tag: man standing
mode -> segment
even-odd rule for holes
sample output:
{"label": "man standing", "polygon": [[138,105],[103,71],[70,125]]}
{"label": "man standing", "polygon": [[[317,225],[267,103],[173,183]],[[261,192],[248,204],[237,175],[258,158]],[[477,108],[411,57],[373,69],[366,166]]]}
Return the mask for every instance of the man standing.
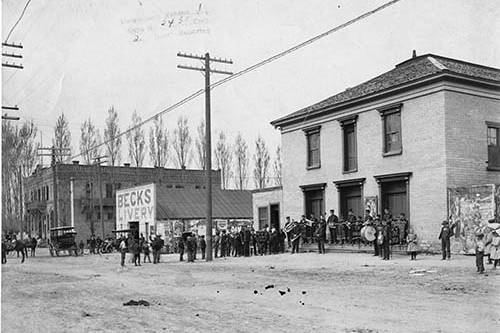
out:
{"label": "man standing", "polygon": [[202,260],[205,260],[205,256],[206,246],[205,236],[201,234],[199,243],[200,245],[200,249],[202,257]]}
{"label": "man standing", "polygon": [[178,248],[180,256],[180,261],[184,261],[183,257],[185,248],[185,243],[183,237],[179,237],[178,242]]}
{"label": "man standing", "polygon": [[442,240],[441,241],[442,251],[442,260],[448,259],[449,260],[451,259],[450,246],[450,239],[453,235],[453,233],[451,229],[447,220],[442,221],[442,226],[438,239]]}
{"label": "man standing", "polygon": [[127,249],[127,243],[125,237],[122,236],[119,246],[121,257],[121,266],[123,267],[125,266],[125,262]]}
{"label": "man standing", "polygon": [[382,242],[383,260],[389,260],[390,258],[390,226],[389,222],[384,220],[382,223]]}
{"label": "man standing", "polygon": [[226,257],[227,245],[227,241],[226,230],[222,230],[222,235],[220,240],[221,246],[221,257]]}
{"label": "man standing", "polygon": [[319,222],[316,227],[315,233],[317,240],[318,244],[318,248],[319,254],[324,254],[325,252],[326,229],[326,222],[324,218],[325,217],[321,217]]}
{"label": "man standing", "polygon": [[336,243],[336,237],[337,237],[336,233],[336,229],[338,222],[338,215],[337,217],[334,213],[334,209],[331,209],[330,212],[330,216],[328,217],[327,224],[329,229],[330,237],[330,244]]}
{"label": "man standing", "polygon": [[292,244],[292,254],[297,253],[299,253],[299,248],[301,233],[301,228],[300,224],[296,223],[291,232],[291,234],[292,240],[291,238]]}
{"label": "man standing", "polygon": [[289,230],[290,228],[291,223],[289,215],[288,217],[287,215],[286,220],[284,227],[284,230],[286,230],[286,239],[287,237],[288,248],[292,247],[291,246],[291,231]]}
{"label": "man standing", "polygon": [[244,251],[243,249],[244,255],[246,257],[250,256],[250,244],[252,237],[251,231],[250,231],[248,227],[245,227],[243,231],[243,243]]}
{"label": "man standing", "polygon": [[196,241],[193,235],[191,234],[189,234],[187,238],[187,248],[188,262],[194,262],[194,257],[195,245]]}
{"label": "man standing", "polygon": [[213,240],[214,254],[214,258],[217,258],[218,256],[219,249],[220,243],[220,232],[218,231],[217,230],[215,236]]}

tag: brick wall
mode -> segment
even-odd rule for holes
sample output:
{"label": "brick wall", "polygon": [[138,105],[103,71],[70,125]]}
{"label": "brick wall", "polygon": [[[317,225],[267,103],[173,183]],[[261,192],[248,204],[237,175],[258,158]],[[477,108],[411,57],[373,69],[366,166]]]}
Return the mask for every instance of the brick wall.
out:
{"label": "brick wall", "polygon": [[[321,123],[321,169],[306,170],[306,138],[301,128],[288,132],[286,127],[282,134],[283,160],[284,167],[283,172],[283,209],[285,215],[289,215],[296,219],[304,212],[304,200],[300,186],[318,183],[326,183],[325,194],[325,210],[334,209],[338,211],[338,195],[333,181],[360,178],[366,178],[363,190],[363,196],[378,196],[378,185],[372,176],[404,172],[413,172],[410,182],[410,221],[416,232],[423,238],[431,240],[437,239],[441,220],[446,217],[445,135],[445,120],[444,116],[445,95],[442,91],[409,98],[393,98],[390,102],[403,102],[401,114],[403,151],[401,155],[382,157],[382,121],[377,108],[386,105],[388,101],[378,103],[367,109],[353,109],[350,113],[358,113],[357,127],[358,171],[350,174],[342,174],[342,133],[340,123],[333,117]],[[311,123],[304,123],[302,127],[307,127]]]}
{"label": "brick wall", "polygon": [[500,171],[490,171],[486,170],[488,157],[487,144],[487,126],[485,122],[488,121],[500,123],[500,97],[493,98],[450,91],[445,92],[446,117],[446,139],[447,183],[448,187],[465,187],[473,185],[492,184],[500,184]]}

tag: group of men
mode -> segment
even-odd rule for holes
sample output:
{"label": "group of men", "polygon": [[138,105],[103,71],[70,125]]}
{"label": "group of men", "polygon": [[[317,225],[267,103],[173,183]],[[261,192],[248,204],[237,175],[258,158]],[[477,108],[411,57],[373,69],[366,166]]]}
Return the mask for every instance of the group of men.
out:
{"label": "group of men", "polygon": [[154,238],[150,236],[148,242],[141,232],[139,237],[134,236],[132,233],[129,233],[127,237],[123,236],[117,239],[118,248],[121,254],[121,267],[125,266],[126,253],[128,252],[132,254],[132,260],[135,266],[141,266],[141,253],[144,253],[143,262],[144,264],[147,258],[149,263],[151,263],[150,252],[151,247],[153,254],[153,264],[160,263],[161,251],[164,245],[164,240],[158,234]]}

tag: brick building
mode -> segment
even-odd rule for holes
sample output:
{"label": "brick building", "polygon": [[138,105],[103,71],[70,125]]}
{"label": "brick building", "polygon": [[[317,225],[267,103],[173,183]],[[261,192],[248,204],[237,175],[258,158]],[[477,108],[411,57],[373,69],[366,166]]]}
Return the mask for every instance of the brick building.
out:
{"label": "brick building", "polygon": [[297,219],[303,213],[319,215],[333,208],[344,217],[350,208],[359,216],[368,207],[379,212],[384,208],[389,208],[394,216],[404,212],[420,238],[433,242],[437,241],[441,221],[448,216],[447,189],[485,184],[500,184],[500,70],[436,55],[428,54],[412,58],[399,64],[395,68],[368,81],[272,122],[281,132],[283,159],[283,213]]}
{"label": "brick building", "polygon": [[[74,164],[60,164],[56,165],[58,223],[55,218],[54,207],[54,186],[53,177],[54,167],[42,168],[38,167],[32,175],[26,179],[24,190],[25,200],[26,221],[25,226],[28,232],[43,238],[47,238],[49,229],[56,226],[74,225],[78,240],[87,239],[93,231],[96,235],[103,236],[100,212],[99,189],[99,176],[101,185],[103,212],[104,236],[109,235],[116,226],[115,194],[117,190],[147,183],[155,183],[166,188],[179,189],[205,189],[205,171],[199,170],[155,168],[141,168],[126,166],[106,166],[86,165]],[[221,182],[220,171],[213,171],[212,187],[219,189]]]}

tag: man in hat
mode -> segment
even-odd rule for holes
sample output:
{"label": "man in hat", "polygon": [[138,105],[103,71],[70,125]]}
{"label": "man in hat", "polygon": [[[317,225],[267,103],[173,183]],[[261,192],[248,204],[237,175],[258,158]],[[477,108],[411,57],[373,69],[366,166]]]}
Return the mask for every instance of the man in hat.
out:
{"label": "man in hat", "polygon": [[441,240],[442,252],[442,260],[451,259],[450,244],[450,240],[453,235],[453,233],[448,221],[444,220],[442,223],[442,227],[438,238],[439,239]]}
{"label": "man in hat", "polygon": [[205,260],[205,256],[206,246],[205,236],[201,234],[199,242],[201,254],[202,256],[202,260]]}
{"label": "man in hat", "polygon": [[336,243],[336,239],[337,235],[336,230],[338,222],[338,218],[334,213],[334,209],[331,209],[330,212],[330,216],[328,217],[327,224],[329,229],[330,237],[330,244]]}

